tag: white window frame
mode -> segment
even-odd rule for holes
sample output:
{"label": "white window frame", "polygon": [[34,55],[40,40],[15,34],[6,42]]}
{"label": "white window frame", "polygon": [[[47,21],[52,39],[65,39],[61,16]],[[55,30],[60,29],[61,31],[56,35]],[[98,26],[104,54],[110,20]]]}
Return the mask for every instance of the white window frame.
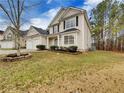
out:
{"label": "white window frame", "polygon": [[74,45],[75,43],[75,39],[74,35],[65,35],[64,38],[64,44],[67,45]]}
{"label": "white window frame", "polygon": [[7,40],[12,40],[12,34],[10,32],[7,36]]}
{"label": "white window frame", "polygon": [[52,32],[57,33],[59,32],[58,25],[53,26],[54,30],[53,28],[54,31]]}
{"label": "white window frame", "polygon": [[65,20],[65,29],[68,29],[76,27],[76,18],[75,17]]}

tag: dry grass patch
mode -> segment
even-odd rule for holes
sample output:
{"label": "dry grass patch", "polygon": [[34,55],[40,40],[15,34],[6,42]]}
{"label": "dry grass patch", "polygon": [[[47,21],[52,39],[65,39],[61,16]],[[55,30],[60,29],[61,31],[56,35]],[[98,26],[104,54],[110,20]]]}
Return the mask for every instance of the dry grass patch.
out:
{"label": "dry grass patch", "polygon": [[97,52],[91,52],[85,53],[78,55],[72,55],[59,53],[49,52],[33,53],[33,57],[31,59],[23,61],[11,63],[4,63],[0,62],[0,93],[52,93],[118,93],[123,93],[124,91],[124,73],[123,75],[124,67],[123,69],[124,63],[124,55],[122,54],[111,52],[95,51]]}

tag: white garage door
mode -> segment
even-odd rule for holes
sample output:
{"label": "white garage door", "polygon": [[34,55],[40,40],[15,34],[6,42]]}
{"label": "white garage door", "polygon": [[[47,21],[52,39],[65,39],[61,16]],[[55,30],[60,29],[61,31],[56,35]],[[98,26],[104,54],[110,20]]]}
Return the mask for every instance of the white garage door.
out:
{"label": "white garage door", "polygon": [[34,40],[27,40],[27,44],[25,45],[27,45],[27,49],[37,49],[36,46],[42,43],[41,42],[41,41],[37,39],[32,39]]}
{"label": "white garage door", "polygon": [[2,41],[1,44],[1,48],[15,48],[15,43],[12,41]]}

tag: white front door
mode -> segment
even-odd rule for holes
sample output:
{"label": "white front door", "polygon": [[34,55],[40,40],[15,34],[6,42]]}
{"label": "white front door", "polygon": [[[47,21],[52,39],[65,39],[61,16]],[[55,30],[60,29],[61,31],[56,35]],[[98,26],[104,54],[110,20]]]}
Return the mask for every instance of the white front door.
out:
{"label": "white front door", "polygon": [[58,46],[58,40],[56,38],[54,41],[54,45],[57,46]]}

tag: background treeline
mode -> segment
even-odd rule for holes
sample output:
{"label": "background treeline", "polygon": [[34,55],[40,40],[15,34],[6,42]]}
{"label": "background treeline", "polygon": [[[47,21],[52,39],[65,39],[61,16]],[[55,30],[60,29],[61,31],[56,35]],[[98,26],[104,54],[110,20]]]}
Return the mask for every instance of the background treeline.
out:
{"label": "background treeline", "polygon": [[124,51],[124,33],[122,33],[124,29],[124,1],[122,0],[123,1],[117,0],[104,0],[99,4],[98,4],[96,8],[92,9],[91,15],[89,16],[91,16],[90,20],[92,28],[92,36],[97,49],[101,50],[120,51]]}

